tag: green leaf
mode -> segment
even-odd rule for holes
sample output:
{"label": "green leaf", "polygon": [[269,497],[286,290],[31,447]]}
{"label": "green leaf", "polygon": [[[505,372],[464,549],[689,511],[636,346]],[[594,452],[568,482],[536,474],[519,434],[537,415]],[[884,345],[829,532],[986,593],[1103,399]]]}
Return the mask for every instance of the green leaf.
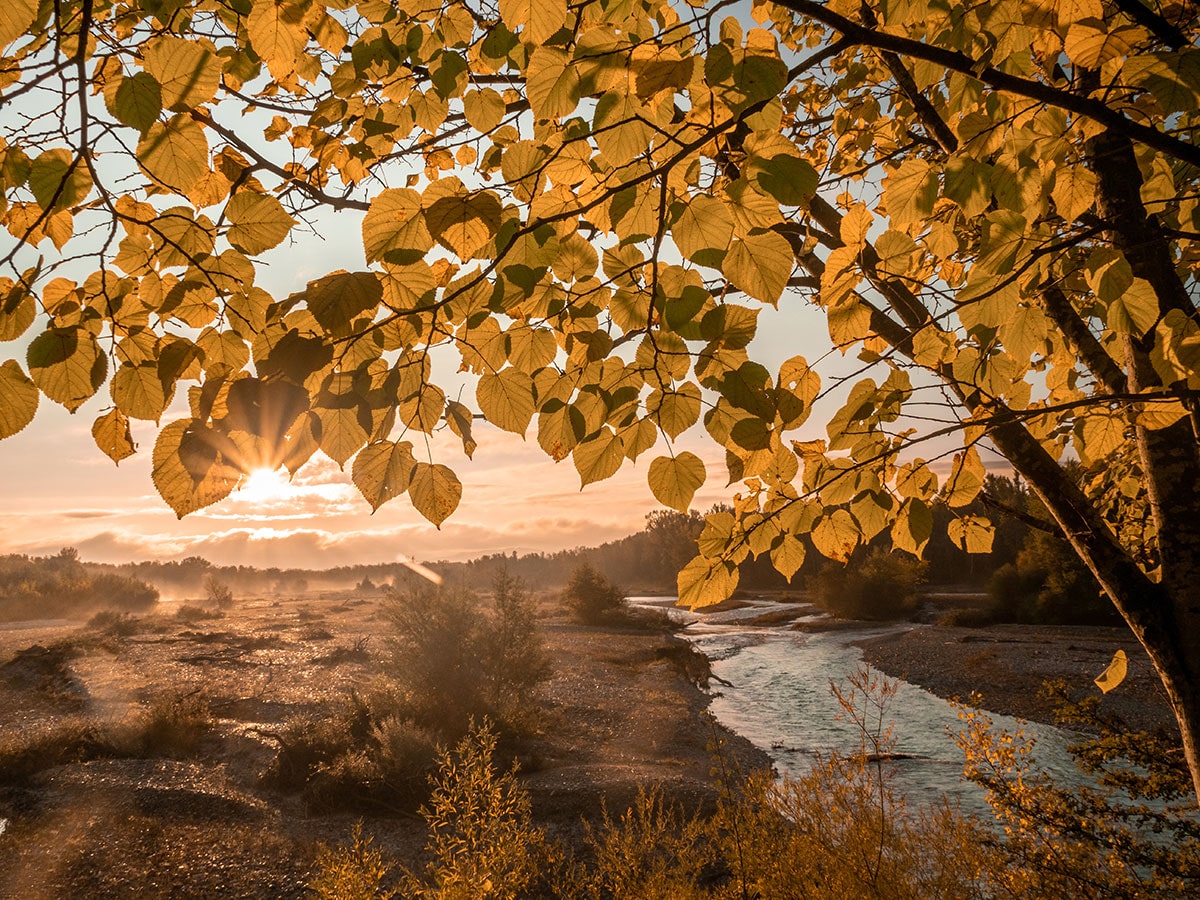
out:
{"label": "green leaf", "polygon": [[411,442],[398,442],[383,441],[366,445],[355,457],[352,470],[353,481],[374,512],[387,502],[408,490],[416,464]]}
{"label": "green leaf", "polygon": [[154,123],[139,142],[136,153],[140,165],[154,181],[177,192],[185,193],[209,171],[209,149],[203,128],[189,117],[177,115],[165,123]]}
{"label": "green leaf", "polygon": [[157,121],[163,107],[160,85],[152,75],[146,72],[140,72],[122,79],[115,92],[111,109],[112,114],[122,123],[136,129],[143,134]]}
{"label": "green leaf", "polygon": [[737,587],[739,579],[739,572],[736,565],[726,560],[697,557],[681,569],[677,577],[678,604],[694,610],[717,605],[730,598]]}
{"label": "green leaf", "polygon": [[931,511],[928,505],[920,499],[910,498],[904,502],[891,529],[893,548],[907,551],[919,557],[932,534],[933,520]]}
{"label": "green leaf", "polygon": [[581,488],[590,483],[607,479],[618,471],[625,455],[624,446],[619,435],[602,428],[596,436],[575,446],[572,452],[572,460],[581,478]]}
{"label": "green leaf", "polygon": [[816,549],[824,556],[845,563],[858,545],[860,535],[859,529],[847,510],[838,508],[824,512],[814,525],[810,535]]}
{"label": "green leaf", "polygon": [[663,505],[684,513],[688,510],[696,492],[706,481],[706,469],[701,459],[691,452],[683,451],[674,457],[660,456],[652,461],[648,473],[648,483],[654,496]]}
{"label": "green leaf", "polygon": [[422,214],[422,197],[416,191],[405,188],[384,190],[374,198],[362,222],[362,235],[368,261],[385,261],[403,265],[417,262],[433,247],[433,240]]}
{"label": "green leaf", "polygon": [[225,236],[233,246],[244,253],[252,255],[274,248],[284,240],[296,222],[274,196],[246,191],[240,191],[231,198],[226,206],[225,214],[231,225]]}
{"label": "green leaf", "polygon": [[4,48],[29,32],[36,19],[38,8],[38,0],[6,0],[0,7],[0,49]]}
{"label": "green leaf", "polygon": [[1124,650],[1117,650],[1109,665],[1101,675],[1093,681],[1101,691],[1106,694],[1121,684],[1126,679],[1128,668],[1128,659]]}
{"label": "green leaf", "polygon": [[33,381],[27,376],[15,360],[9,359],[0,366],[0,440],[9,437],[23,430],[34,418],[39,402],[39,392]]}
{"label": "green leaf", "polygon": [[114,409],[94,420],[91,430],[93,438],[100,450],[117,464],[135,453],[136,447],[133,441],[128,417],[118,409]]}
{"label": "green leaf", "polygon": [[490,423],[506,431],[524,435],[536,408],[534,397],[533,380],[529,375],[514,368],[507,368],[496,374],[484,374],[479,380],[476,391],[476,398],[481,411]]}
{"label": "green leaf", "polygon": [[440,525],[452,514],[459,504],[462,494],[462,485],[453,471],[444,465],[417,462],[413,470],[408,491],[413,506],[427,519],[440,529]]}
{"label": "green leaf", "polygon": [[33,382],[47,397],[73,411],[94,394],[104,382],[107,372],[107,360],[91,332],[76,328],[51,328],[34,339],[27,350],[27,361]]}
{"label": "green leaf", "polygon": [[217,502],[227,496],[239,482],[241,472],[226,461],[222,450],[230,446],[228,441],[194,420],[184,419],[170,423],[159,433],[152,456],[152,479],[159,493],[179,518]]}
{"label": "green leaf", "polygon": [[791,246],[785,238],[771,230],[756,234],[752,233],[732,244],[722,265],[722,271],[734,286],[756,300],[773,305],[777,303],[792,273],[794,258]]}

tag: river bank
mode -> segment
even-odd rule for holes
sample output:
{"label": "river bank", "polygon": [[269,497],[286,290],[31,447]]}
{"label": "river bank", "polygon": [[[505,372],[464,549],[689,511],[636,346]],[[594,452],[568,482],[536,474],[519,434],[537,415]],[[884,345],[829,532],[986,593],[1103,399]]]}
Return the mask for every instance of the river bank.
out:
{"label": "river bank", "polygon": [[[220,618],[181,620],[171,608],[106,631],[58,622],[0,632],[0,721],[5,722],[1,752],[29,744],[84,722],[127,723],[166,691],[203,691],[216,720],[195,751],[177,758],[144,754],[142,758],[92,758],[39,768],[28,775],[0,777],[0,897],[297,898],[307,897],[319,845],[344,843],[358,819],[379,847],[400,864],[417,866],[425,836],[424,822],[411,812],[388,816],[363,810],[330,814],[309,808],[300,796],[267,786],[262,778],[278,751],[277,736],[297,717],[327,718],[387,667],[377,600],[337,596],[241,603]],[[539,622],[553,665],[536,731],[521,748],[521,784],[529,793],[535,822],[574,849],[581,846],[587,825],[626,808],[642,786],[659,785],[665,797],[692,811],[715,802],[710,743],[722,740],[726,759],[747,771],[769,765],[766,755],[702,715],[711,698],[694,681],[703,674],[683,643],[660,623],[617,622],[603,626],[577,626],[550,602],[543,605]]]}
{"label": "river bank", "polygon": [[976,693],[983,709],[1031,721],[1053,724],[1056,701],[1043,690],[1047,681],[1063,680],[1076,695],[1101,695],[1093,680],[1105,670],[1118,648],[1125,651],[1129,660],[1127,679],[1101,699],[1101,711],[1119,715],[1133,728],[1142,729],[1173,721],[1148,657],[1125,628],[1109,627],[1005,625],[974,628],[921,625],[900,633],[866,638],[853,642],[862,650],[864,661],[890,676],[907,680],[945,699],[965,701]]}

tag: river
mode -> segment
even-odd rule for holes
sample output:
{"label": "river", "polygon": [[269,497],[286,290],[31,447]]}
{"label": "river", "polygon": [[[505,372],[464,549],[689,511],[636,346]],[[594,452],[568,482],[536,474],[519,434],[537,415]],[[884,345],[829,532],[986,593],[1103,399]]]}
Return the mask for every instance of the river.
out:
{"label": "river", "polygon": [[[681,634],[709,658],[713,674],[729,684],[714,682],[710,709],[719,722],[769,753],[781,775],[797,776],[807,771],[818,754],[834,751],[853,752],[861,745],[859,728],[839,715],[841,708],[831,690],[831,684],[845,685],[862,664],[862,651],[852,643],[863,638],[898,633],[911,626],[869,625],[850,630],[806,632],[792,628],[795,623],[820,619],[804,607],[767,601],[754,601],[744,608],[701,615],[675,608],[673,597],[630,597],[635,606],[664,610],[676,621],[686,625]],[[961,727],[955,706],[915,685],[901,681],[885,713],[894,728],[892,751],[901,756],[893,762],[894,783],[911,803],[926,803],[945,797],[958,802],[963,809],[983,813],[987,808],[980,789],[962,778],[963,756],[954,739]],[[1067,751],[1068,734],[1045,724],[1019,723],[1010,717],[989,713],[997,728],[1013,731],[1021,728],[1036,740],[1036,762],[1060,780],[1075,781],[1080,777]],[[768,618],[772,624],[752,624]]]}

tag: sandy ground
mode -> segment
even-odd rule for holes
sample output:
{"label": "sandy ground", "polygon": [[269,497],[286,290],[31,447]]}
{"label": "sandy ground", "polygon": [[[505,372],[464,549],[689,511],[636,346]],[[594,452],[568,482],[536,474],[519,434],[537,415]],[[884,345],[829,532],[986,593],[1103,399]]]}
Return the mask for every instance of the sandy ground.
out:
{"label": "sandy ground", "polygon": [[[318,844],[344,842],[358,815],[312,815],[297,796],[263,788],[260,776],[269,767],[277,746],[262,736],[300,714],[318,712],[380,671],[377,600],[311,599],[243,603],[224,619],[185,623],[165,614],[154,618],[137,634],[121,637],[90,634],[77,623],[45,622],[0,631],[0,726],[7,735],[31,733],[66,716],[85,715],[116,722],[162,691],[204,687],[220,720],[195,759],[98,760],[46,769],[27,783],[0,785],[0,898],[304,898]],[[542,623],[556,672],[546,688],[544,725],[536,740],[537,766],[522,775],[537,821],[559,837],[576,841],[604,807],[621,813],[642,785],[660,785],[691,810],[714,801],[710,742],[721,738],[729,758],[745,770],[768,765],[766,757],[741,739],[714,727],[703,713],[709,698],[693,681],[702,674],[677,638],[658,628],[579,626],[557,616]],[[388,853],[409,861],[424,842],[424,825],[417,817],[367,818],[365,829]],[[60,665],[28,651],[33,646],[72,648]]]}
{"label": "sandy ground", "polygon": [[1117,649],[1124,649],[1129,658],[1127,679],[1102,699],[1101,711],[1116,713],[1134,728],[1147,728],[1172,719],[1158,681],[1144,652],[1124,628],[1101,627],[998,625],[984,628],[916,626],[903,634],[858,641],[867,663],[894,677],[901,677],[947,699],[967,700],[973,692],[979,695],[984,709],[1033,721],[1053,723],[1055,703],[1043,690],[1044,682],[1059,679],[1065,680],[1075,695],[1100,695],[1093,680],[1105,670]]}

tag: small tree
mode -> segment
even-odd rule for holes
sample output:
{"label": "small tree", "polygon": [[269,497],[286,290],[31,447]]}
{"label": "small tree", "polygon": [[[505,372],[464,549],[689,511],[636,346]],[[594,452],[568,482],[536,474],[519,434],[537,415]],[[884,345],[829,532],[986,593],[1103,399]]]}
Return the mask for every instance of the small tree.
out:
{"label": "small tree", "polygon": [[564,600],[580,621],[589,624],[598,624],[622,608],[625,600],[623,591],[588,563],[581,563],[574,571],[564,595]]}
{"label": "small tree", "polygon": [[816,593],[817,602],[830,613],[843,617],[861,619],[894,619],[911,613],[916,605],[920,585],[924,583],[926,566],[923,562],[905,554],[874,549],[861,561],[853,561],[847,566],[828,563],[817,578]]}
{"label": "small tree", "polygon": [[207,604],[225,610],[231,607],[233,603],[233,592],[229,585],[214,575],[210,574],[206,576],[204,584]]}

